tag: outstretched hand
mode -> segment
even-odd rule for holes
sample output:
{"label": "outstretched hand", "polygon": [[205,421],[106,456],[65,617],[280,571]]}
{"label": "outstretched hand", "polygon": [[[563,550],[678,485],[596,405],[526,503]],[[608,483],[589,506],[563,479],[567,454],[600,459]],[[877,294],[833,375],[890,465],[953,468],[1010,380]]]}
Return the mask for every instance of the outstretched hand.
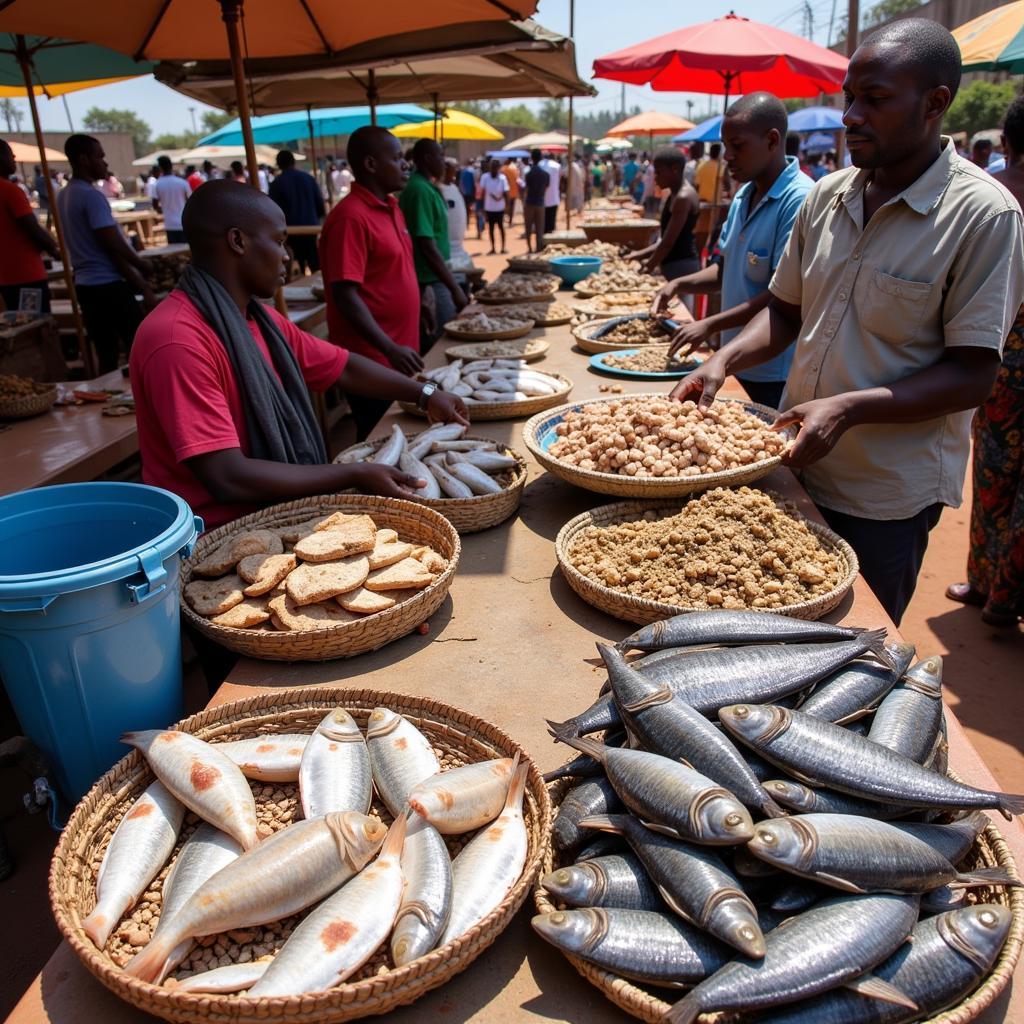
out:
{"label": "outstretched hand", "polygon": [[668,352],[669,358],[675,357],[680,361],[701,345],[707,342],[711,332],[708,327],[708,321],[694,321],[682,324],[671,339]]}
{"label": "outstretched hand", "polygon": [[468,427],[470,423],[468,409],[462,398],[447,392],[438,390],[431,395],[427,403],[427,412],[429,423],[457,423]]}
{"label": "outstretched hand", "polygon": [[690,400],[695,401],[700,409],[705,410],[710,408],[718,391],[724,382],[725,375],[718,367],[717,360],[713,356],[699,369],[687,375],[672,390],[671,397],[680,402]]}
{"label": "outstretched hand", "polygon": [[815,462],[828,455],[849,426],[845,401],[841,396],[812,400],[795,406],[779,415],[771,427],[775,430],[781,430],[793,424],[799,424],[800,428],[794,443],[782,452],[782,462],[795,469],[802,468]]}
{"label": "outstretched hand", "polygon": [[393,467],[375,463],[356,463],[351,466],[352,486],[362,493],[399,498],[415,498],[419,489],[426,485],[427,482]]}

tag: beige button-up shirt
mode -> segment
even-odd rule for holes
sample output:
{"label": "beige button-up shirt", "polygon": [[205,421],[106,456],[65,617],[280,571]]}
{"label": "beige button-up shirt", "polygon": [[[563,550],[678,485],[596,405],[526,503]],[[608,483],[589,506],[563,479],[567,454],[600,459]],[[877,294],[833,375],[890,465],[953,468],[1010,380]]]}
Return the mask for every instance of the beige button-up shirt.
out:
{"label": "beige button-up shirt", "polygon": [[[951,141],[944,137],[941,155],[915,183],[878,209],[864,228],[864,190],[870,173],[854,167],[825,176],[807,196],[769,288],[781,300],[801,307],[802,323],[782,404],[783,409],[814,399],[893,383],[939,362],[946,347],[975,346],[999,351],[1024,297],[1024,247],[1021,209],[1011,194],[983,170],[958,156]],[[971,411],[918,423],[861,425],[847,431],[827,457],[805,469],[802,481],[817,505],[877,521],[909,518],[934,502],[959,507],[969,451]]]}

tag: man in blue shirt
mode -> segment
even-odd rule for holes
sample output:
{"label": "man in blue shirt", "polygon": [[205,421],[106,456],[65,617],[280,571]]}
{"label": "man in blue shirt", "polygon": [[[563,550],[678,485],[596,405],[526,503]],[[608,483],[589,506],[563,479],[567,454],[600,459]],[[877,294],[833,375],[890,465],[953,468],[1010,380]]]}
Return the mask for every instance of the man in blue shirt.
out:
{"label": "man in blue shirt", "polygon": [[[324,200],[319,186],[312,175],[295,167],[295,157],[291,151],[284,149],[277,154],[276,161],[281,172],[269,185],[269,196],[281,208],[288,226],[315,226],[320,224],[325,214]],[[288,245],[302,273],[319,271],[319,261],[316,235],[296,235],[288,237]]]}
{"label": "man in blue shirt", "polygon": [[633,183],[639,171],[639,166],[636,160],[636,153],[630,152],[626,163],[624,164],[622,174],[623,174],[622,181],[624,187],[627,192],[631,192]]}
{"label": "man in blue shirt", "polygon": [[[714,259],[704,269],[666,284],[656,297],[651,311],[658,316],[667,311],[670,300],[678,294],[705,294],[721,291],[723,312],[682,326],[672,340],[672,353],[695,347],[721,333],[721,344],[727,344],[754,315],[767,306],[770,296],[767,283],[781,258],[800,207],[813,184],[794,157],[786,157],[787,113],[780,100],[768,92],[751,93],[730,106],[723,123],[722,134],[729,173],[734,180],[744,183],[733,199]],[[757,367],[745,371],[739,379],[753,401],[778,409],[793,354],[792,346],[781,355]]]}

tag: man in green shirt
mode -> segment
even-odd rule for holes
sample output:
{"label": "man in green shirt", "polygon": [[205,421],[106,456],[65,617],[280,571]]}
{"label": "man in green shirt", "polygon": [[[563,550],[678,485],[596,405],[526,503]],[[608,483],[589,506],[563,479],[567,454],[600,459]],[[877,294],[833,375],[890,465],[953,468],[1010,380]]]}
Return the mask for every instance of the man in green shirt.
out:
{"label": "man in green shirt", "polygon": [[424,313],[421,329],[421,354],[425,354],[443,332],[443,328],[469,301],[446,262],[450,256],[447,206],[436,184],[444,178],[445,165],[443,151],[437,141],[424,139],[417,142],[411,153],[415,169],[399,198],[399,204],[413,241],[415,271],[420,288]]}

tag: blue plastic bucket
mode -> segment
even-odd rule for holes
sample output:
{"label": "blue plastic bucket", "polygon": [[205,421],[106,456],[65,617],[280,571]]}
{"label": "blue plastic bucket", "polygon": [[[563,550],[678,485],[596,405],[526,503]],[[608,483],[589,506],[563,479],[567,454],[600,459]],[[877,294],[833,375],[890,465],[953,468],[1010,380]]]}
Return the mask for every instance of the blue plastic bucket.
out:
{"label": "blue plastic bucket", "polygon": [[158,488],[131,483],[82,483],[39,488],[0,498],[0,675],[26,735],[49,756],[62,794],[73,801],[82,796],[102,773],[128,751],[118,740],[125,730],[167,727],[182,716],[182,677],[180,647],[179,564],[191,551],[203,523],[179,497]]}

